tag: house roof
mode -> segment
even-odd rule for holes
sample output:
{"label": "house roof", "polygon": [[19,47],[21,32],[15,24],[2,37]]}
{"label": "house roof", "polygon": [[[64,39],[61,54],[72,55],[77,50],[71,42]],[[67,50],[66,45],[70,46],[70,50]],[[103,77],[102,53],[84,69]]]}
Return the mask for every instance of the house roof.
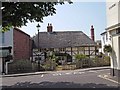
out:
{"label": "house roof", "polygon": [[116,24],[106,28],[105,30],[113,30],[120,27],[120,23],[119,23],[117,24]]}
{"label": "house roof", "polygon": [[99,35],[103,35],[107,33],[107,31],[104,31],[104,32]]}
{"label": "house roof", "polygon": [[15,27],[14,30],[20,31],[19,32],[24,34],[25,35],[29,36],[29,37],[31,36],[18,28]]}
{"label": "house roof", "polygon": [[[50,32],[52,33],[46,32],[39,32],[39,42],[40,42],[39,44],[40,48],[61,48],[70,47],[85,46],[94,46],[96,45],[94,41],[92,40],[85,34],[81,31],[65,31],[61,32]],[[33,37],[34,42],[37,47],[38,47],[38,35],[34,36],[36,37]]]}

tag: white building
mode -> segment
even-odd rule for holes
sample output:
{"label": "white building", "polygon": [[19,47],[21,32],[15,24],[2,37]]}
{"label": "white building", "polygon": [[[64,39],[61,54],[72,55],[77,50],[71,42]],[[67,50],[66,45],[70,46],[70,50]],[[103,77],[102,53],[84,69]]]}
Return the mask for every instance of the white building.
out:
{"label": "white building", "polygon": [[104,53],[103,49],[104,45],[106,45],[110,44],[112,48],[112,53],[110,54],[111,62],[111,75],[115,76],[113,75],[118,76],[120,73],[120,0],[117,1],[119,2],[109,2],[109,0],[108,1],[106,4],[106,8],[107,20],[107,27],[105,32],[100,35],[102,35],[101,39],[102,43],[102,52]]}
{"label": "white building", "polygon": [[107,31],[106,31],[102,33],[101,34],[101,51],[104,55],[105,54],[104,49],[104,45],[108,45],[109,44],[108,41],[109,41]]}
{"label": "white building", "polygon": [[[0,68],[0,73],[2,70],[2,72],[6,71],[7,74],[8,69],[7,71],[7,67],[8,63],[12,62],[14,60],[19,60],[23,59],[25,60],[29,60],[30,57],[32,52],[32,41],[30,37],[31,36],[27,34],[20,30],[21,29],[15,28],[11,28],[11,29],[3,33],[1,30],[0,35],[0,39],[1,37],[0,42],[0,50],[1,48],[0,53],[0,67],[4,67],[2,68]],[[9,54],[11,54],[13,58],[13,60],[7,61],[5,60],[5,56],[6,58]],[[6,51],[6,47],[8,47],[10,47],[8,46],[12,47],[11,49],[11,53],[10,53],[8,48],[7,49]],[[3,49],[4,47],[4,50]],[[3,53],[4,52],[4,55]]]}
{"label": "white building", "polygon": [[[0,47],[9,47],[9,46],[13,47],[13,32],[12,27],[10,30],[5,33],[0,32],[0,39],[1,37],[0,42]],[[2,57],[7,55],[9,52],[7,53],[3,53],[5,54],[4,56],[2,52],[6,51],[5,52],[9,50],[1,50],[0,51],[0,73],[1,75],[4,70],[7,74],[7,71],[8,73],[7,66],[9,62],[6,62],[5,66],[4,67],[5,67],[3,71],[3,60]],[[11,54],[13,54],[13,50],[11,50]]]}

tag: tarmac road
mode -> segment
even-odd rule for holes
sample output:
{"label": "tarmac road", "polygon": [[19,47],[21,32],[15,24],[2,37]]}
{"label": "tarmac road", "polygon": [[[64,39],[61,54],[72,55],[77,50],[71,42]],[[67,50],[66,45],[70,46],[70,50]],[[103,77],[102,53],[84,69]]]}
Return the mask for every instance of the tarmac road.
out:
{"label": "tarmac road", "polygon": [[11,77],[6,77],[2,78],[2,86],[3,88],[7,87],[9,88],[13,87],[11,88],[116,88],[118,87],[118,83],[110,81],[111,80],[107,80],[103,78],[99,77],[99,75],[105,74],[109,74],[110,70],[108,69],[103,69],[99,70],[91,70],[83,71],[85,70],[79,71],[80,70],[76,71],[72,70],[68,71],[62,71],[54,72],[46,74],[32,75],[25,76]]}

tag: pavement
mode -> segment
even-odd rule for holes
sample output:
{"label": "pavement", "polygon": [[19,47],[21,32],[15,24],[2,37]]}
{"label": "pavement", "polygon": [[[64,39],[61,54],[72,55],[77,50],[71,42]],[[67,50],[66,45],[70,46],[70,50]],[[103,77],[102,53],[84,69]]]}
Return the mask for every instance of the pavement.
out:
{"label": "pavement", "polygon": [[[1,75],[2,78],[7,77],[16,77],[23,76],[36,75],[45,74],[59,72],[64,72],[69,71],[67,70],[64,70],[60,71],[43,71],[37,72],[27,73],[13,74]],[[70,71],[83,71],[96,70],[106,69],[110,69],[110,66],[106,66],[108,67],[97,67],[87,68],[74,70],[69,70]],[[101,75],[101,77],[102,77],[102,76]]]}
{"label": "pavement", "polygon": [[111,77],[110,73],[105,73],[107,74],[102,74],[97,77],[99,77],[107,80],[115,83],[119,85],[120,87],[120,83],[119,79],[120,77],[112,76]]}

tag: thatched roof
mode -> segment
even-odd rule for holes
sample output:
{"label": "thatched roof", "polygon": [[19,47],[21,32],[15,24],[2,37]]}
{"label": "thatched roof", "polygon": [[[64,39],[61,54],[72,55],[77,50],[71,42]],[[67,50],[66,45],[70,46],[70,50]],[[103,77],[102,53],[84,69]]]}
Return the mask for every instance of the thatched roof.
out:
{"label": "thatched roof", "polygon": [[[85,34],[81,31],[65,31],[61,32],[50,32],[52,33],[46,32],[39,32],[39,42],[40,42],[39,44],[40,48],[61,48],[70,47],[85,46],[94,46],[96,45],[94,41],[92,40]],[[34,43],[36,46],[37,48],[38,46],[38,36],[37,34],[34,38],[33,36]]]}

